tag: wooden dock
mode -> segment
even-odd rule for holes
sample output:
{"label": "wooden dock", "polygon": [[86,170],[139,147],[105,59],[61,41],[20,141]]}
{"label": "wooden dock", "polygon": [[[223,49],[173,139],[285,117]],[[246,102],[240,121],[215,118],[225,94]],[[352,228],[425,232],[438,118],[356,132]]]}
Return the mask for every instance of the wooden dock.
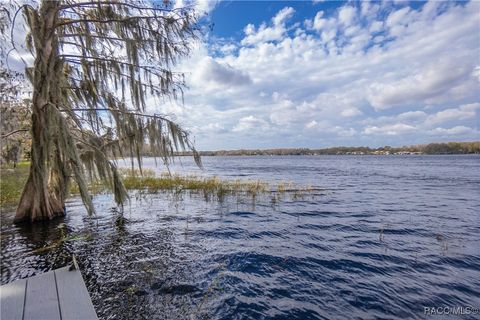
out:
{"label": "wooden dock", "polygon": [[69,271],[69,267],[65,267],[29,278],[20,280],[4,285],[0,287],[0,320],[68,320],[72,319],[83,320],[94,320],[98,319],[80,271],[76,270]]}

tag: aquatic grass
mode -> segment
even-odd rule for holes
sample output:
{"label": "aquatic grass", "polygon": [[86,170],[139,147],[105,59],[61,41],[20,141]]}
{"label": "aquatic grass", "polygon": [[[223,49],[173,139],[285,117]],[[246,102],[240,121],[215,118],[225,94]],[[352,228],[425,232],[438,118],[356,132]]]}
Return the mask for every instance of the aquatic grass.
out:
{"label": "aquatic grass", "polygon": [[222,280],[225,275],[226,268],[226,264],[221,264],[219,270],[218,274],[214,277],[203,295],[203,296],[200,302],[197,306],[197,308],[193,315],[197,318],[203,316],[203,318],[208,317],[206,318],[210,317],[208,313],[204,313],[202,314],[203,307],[207,301],[211,298],[214,298],[214,291],[219,290],[219,291],[223,291],[224,289],[221,283]]}
{"label": "aquatic grass", "polygon": [[203,193],[206,199],[210,199],[213,195],[219,200],[223,200],[225,196],[242,194],[255,198],[260,195],[266,195],[272,193],[284,193],[288,192],[292,193],[303,194],[312,190],[311,189],[295,187],[292,183],[287,190],[281,185],[272,185],[266,182],[258,180],[223,180],[216,176],[210,177],[205,177],[193,175],[173,175],[163,174],[157,177],[153,176],[134,176],[128,175],[124,177],[124,181],[125,187],[129,190],[143,190],[152,193],[157,193],[161,191],[170,191],[179,192],[186,191]]}
{"label": "aquatic grass", "polygon": [[[259,195],[271,196],[272,205],[277,204],[286,194],[290,194],[293,201],[302,200],[307,194],[311,194],[315,191],[325,191],[321,189],[315,189],[310,186],[304,187],[297,186],[292,182],[281,182],[274,184],[259,180],[223,180],[216,176],[209,177],[194,175],[185,175],[164,173],[156,176],[154,170],[148,168],[143,170],[122,168],[118,171],[127,190],[137,190],[144,194],[149,193],[170,192],[179,197],[185,192],[203,195],[206,201],[215,199],[221,202],[228,196],[248,196],[254,201]],[[0,173],[1,188],[0,207],[15,206],[20,198],[23,187],[28,176],[29,162],[22,162],[15,168],[2,167]],[[97,194],[105,192],[109,192],[109,188],[99,180],[93,180],[88,183],[88,189],[91,194]],[[70,194],[78,194],[80,190],[77,184],[71,183]]]}
{"label": "aquatic grass", "polygon": [[223,195],[242,193],[248,194],[253,196],[261,194],[274,193],[279,193],[283,194],[288,193],[303,195],[317,191],[326,191],[322,189],[315,189],[311,186],[301,187],[292,182],[281,182],[274,184],[259,180],[223,180],[216,176],[209,177],[194,175],[184,175],[163,173],[156,177],[153,170],[144,170],[142,176],[137,170],[125,169],[120,170],[126,188],[130,190],[147,190],[153,192],[157,192],[163,190],[183,190],[206,191],[212,194],[216,194],[219,198]]}
{"label": "aquatic grass", "polygon": [[32,252],[36,254],[39,254],[51,251],[62,245],[66,242],[77,241],[89,241],[93,240],[93,236],[89,233],[83,234],[77,234],[67,235],[67,229],[65,224],[61,222],[57,227],[60,231],[60,235],[59,239],[55,240],[49,245],[33,250]]}
{"label": "aquatic grass", "polygon": [[435,239],[436,237],[437,242],[441,245],[442,254],[445,254],[448,250],[448,246],[447,239],[444,235],[440,234],[436,234]]}

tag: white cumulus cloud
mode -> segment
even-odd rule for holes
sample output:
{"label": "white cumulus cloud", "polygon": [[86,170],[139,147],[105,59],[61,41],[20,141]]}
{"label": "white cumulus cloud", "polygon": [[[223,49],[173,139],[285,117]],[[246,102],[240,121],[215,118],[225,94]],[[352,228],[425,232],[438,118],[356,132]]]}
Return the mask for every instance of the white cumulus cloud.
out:
{"label": "white cumulus cloud", "polygon": [[[198,141],[200,149],[255,147],[260,143],[271,147],[294,146],[296,142],[313,147],[338,144],[369,145],[381,142],[392,145],[429,142],[432,138],[470,140],[478,139],[480,49],[478,45],[480,18],[480,2],[473,1],[457,3],[430,2],[414,7],[405,2],[399,5],[389,2],[363,2],[358,7],[348,3],[333,11],[319,10],[308,16],[300,17],[288,6],[259,23],[244,25],[242,36],[237,40],[228,39],[219,56],[210,54],[207,45],[200,45],[189,62],[185,63],[187,82],[190,88],[185,95],[185,125],[196,128],[193,132],[203,132]],[[208,138],[208,130],[215,131],[215,139]]]}

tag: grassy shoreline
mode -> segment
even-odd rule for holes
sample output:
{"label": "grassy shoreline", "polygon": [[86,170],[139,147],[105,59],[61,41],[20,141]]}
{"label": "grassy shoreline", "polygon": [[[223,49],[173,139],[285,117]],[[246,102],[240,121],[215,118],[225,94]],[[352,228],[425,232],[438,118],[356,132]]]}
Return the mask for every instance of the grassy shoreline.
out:
{"label": "grassy shoreline", "polygon": [[[152,169],[144,169],[141,176],[138,170],[133,171],[130,169],[119,169],[126,189],[130,191],[137,190],[149,193],[156,193],[164,191],[169,191],[177,193],[186,191],[204,194],[205,199],[215,197],[220,200],[229,195],[243,195],[254,198],[260,195],[271,195],[272,202],[280,200],[277,197],[287,193],[292,195],[292,199],[298,199],[305,195],[320,190],[309,187],[299,187],[290,182],[282,182],[275,184],[270,184],[266,182],[257,180],[223,180],[217,177],[206,177],[193,175],[163,174],[157,177]],[[29,162],[22,162],[17,165],[18,168],[0,167],[0,208],[5,208],[12,207],[18,204],[23,188],[28,176],[29,168]],[[100,183],[96,182],[89,185],[90,193],[95,194],[103,192],[108,192],[108,188]],[[71,195],[79,194],[78,187],[74,182],[71,188]]]}
{"label": "grassy shoreline", "polygon": [[0,167],[0,208],[5,208],[12,207],[17,205],[21,195],[21,193],[28,177],[30,162],[20,162],[15,169],[13,166],[4,166]]}

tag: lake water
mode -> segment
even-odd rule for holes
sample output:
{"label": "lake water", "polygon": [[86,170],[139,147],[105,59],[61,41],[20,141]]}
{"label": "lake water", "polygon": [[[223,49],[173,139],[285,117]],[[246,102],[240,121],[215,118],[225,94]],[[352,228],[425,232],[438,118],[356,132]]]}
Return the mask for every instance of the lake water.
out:
{"label": "lake water", "polygon": [[[1,284],[63,266],[70,261],[71,253],[77,256],[98,315],[105,319],[425,319],[424,307],[480,307],[480,160],[478,156],[336,156],[204,157],[205,171],[199,171],[188,158],[172,167],[173,171],[219,176],[225,179],[259,179],[273,182],[291,181],[303,186],[311,185],[315,191],[300,199],[285,195],[280,203],[272,203],[269,195],[255,199],[231,197],[222,202],[210,200],[199,194],[132,194],[131,204],[125,207],[123,221],[109,194],[95,196],[96,217],[88,218],[79,198],[68,200],[66,218],[35,226],[16,226],[11,223],[13,211],[3,209],[1,232]],[[144,167],[153,167],[153,159],[145,159]],[[70,241],[58,243],[63,231]],[[476,319],[479,315],[466,315],[460,319]],[[63,221],[67,230],[58,227]]]}

